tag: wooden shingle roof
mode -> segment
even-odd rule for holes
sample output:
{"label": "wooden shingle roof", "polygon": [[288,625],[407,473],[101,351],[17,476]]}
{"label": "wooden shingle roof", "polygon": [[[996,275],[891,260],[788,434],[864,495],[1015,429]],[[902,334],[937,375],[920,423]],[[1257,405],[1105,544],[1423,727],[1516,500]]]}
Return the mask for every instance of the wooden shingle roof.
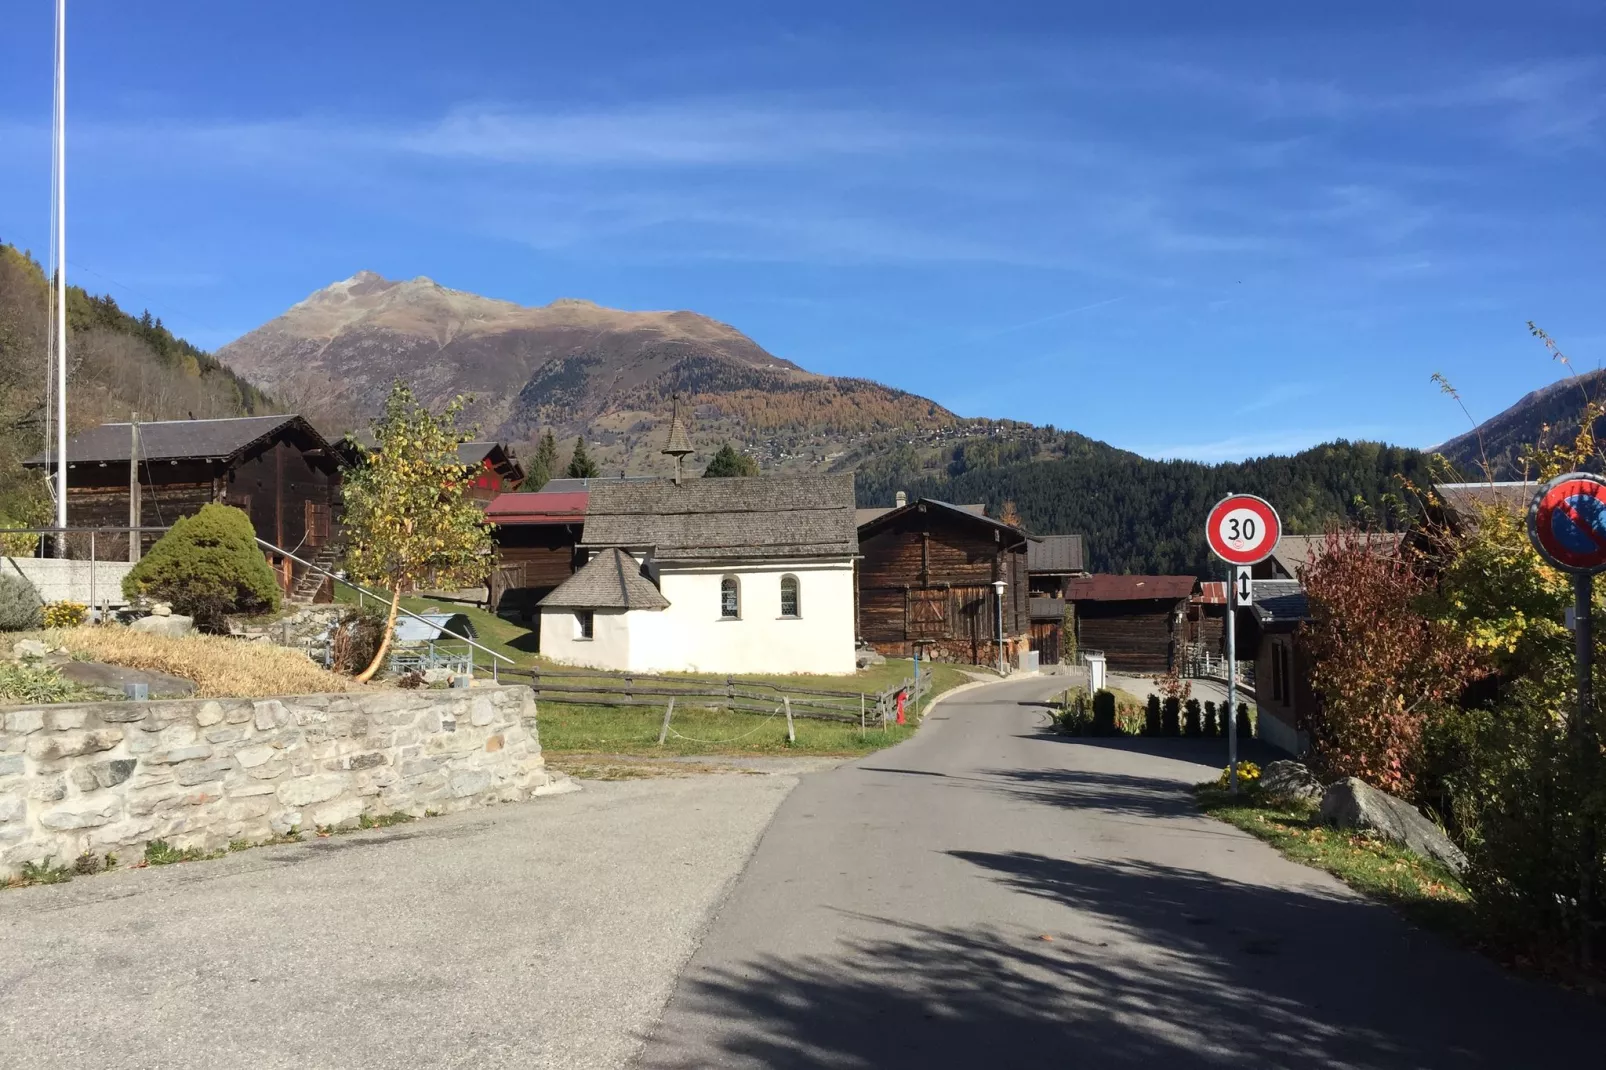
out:
{"label": "wooden shingle roof", "polygon": [[852,557],[858,549],[852,473],[822,475],[774,476],[689,479],[677,484],[672,480],[597,482],[591,485],[582,546],[650,548],[658,561],[717,561],[749,558]]}
{"label": "wooden shingle roof", "polygon": [[[289,425],[294,425],[311,440],[315,447],[327,450],[328,444],[312,425],[296,414],[212,419],[152,421],[139,423],[139,436],[141,460],[228,459],[271,437]],[[129,422],[114,422],[86,429],[73,436],[67,444],[67,463],[128,462],[132,439]],[[48,463],[45,454],[40,454],[23,462],[28,466],[41,466]]]}
{"label": "wooden shingle roof", "polygon": [[619,549],[607,549],[597,555],[539,603],[542,607],[589,609],[662,610],[671,604],[653,583],[643,575],[641,567],[631,555]]}
{"label": "wooden shingle roof", "polygon": [[1029,544],[1027,553],[1028,571],[1032,573],[1049,574],[1077,573],[1085,571],[1084,545],[1083,536],[1078,534],[1040,536],[1040,540]]}

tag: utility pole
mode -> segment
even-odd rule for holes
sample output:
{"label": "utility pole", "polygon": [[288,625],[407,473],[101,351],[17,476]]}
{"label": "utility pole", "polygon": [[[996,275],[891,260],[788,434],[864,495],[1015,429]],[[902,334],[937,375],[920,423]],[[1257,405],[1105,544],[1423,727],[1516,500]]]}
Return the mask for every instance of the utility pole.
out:
{"label": "utility pole", "polygon": [[55,158],[56,242],[57,258],[55,283],[57,287],[56,314],[56,441],[56,525],[61,531],[57,541],[57,557],[66,557],[67,497],[68,478],[67,471],[66,393],[67,379],[67,303],[65,225],[65,128],[66,0],[57,1],[55,105]]}
{"label": "utility pole", "polygon": [[140,452],[138,412],[133,412],[130,419],[131,436],[129,487],[129,538],[128,561],[136,564],[141,558],[141,539],[138,529],[141,525],[141,481],[139,473],[139,460]]}

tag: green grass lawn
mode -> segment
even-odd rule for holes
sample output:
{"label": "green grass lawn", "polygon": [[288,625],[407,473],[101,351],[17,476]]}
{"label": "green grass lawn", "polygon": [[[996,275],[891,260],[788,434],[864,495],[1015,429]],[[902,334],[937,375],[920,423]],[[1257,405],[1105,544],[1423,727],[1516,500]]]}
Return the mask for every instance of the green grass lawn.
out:
{"label": "green grass lawn", "polygon": [[856,724],[795,718],[796,744],[788,744],[785,716],[676,707],[669,736],[662,748],[656,743],[663,719],[663,707],[599,707],[544,701],[538,704],[538,729],[543,753],[556,758],[566,754],[659,756],[740,755],[809,755],[850,756],[868,753],[910,737],[915,725],[881,727],[873,721],[863,733]]}
{"label": "green grass lawn", "polygon": [[1435,862],[1367,835],[1320,825],[1313,820],[1315,807],[1296,803],[1271,802],[1253,791],[1234,797],[1213,783],[1199,786],[1195,794],[1203,811],[1268,842],[1292,860],[1327,871],[1361,892],[1392,905],[1418,924],[1479,944],[1478,926],[1472,899],[1453,872]]}

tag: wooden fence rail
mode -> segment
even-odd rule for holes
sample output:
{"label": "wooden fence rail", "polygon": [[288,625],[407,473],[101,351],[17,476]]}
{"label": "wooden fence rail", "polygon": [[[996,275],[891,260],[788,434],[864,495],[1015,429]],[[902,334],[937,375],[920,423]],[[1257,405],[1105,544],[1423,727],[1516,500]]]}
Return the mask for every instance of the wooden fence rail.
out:
{"label": "wooden fence rail", "polygon": [[[613,708],[661,706],[665,697],[684,706],[703,706],[747,713],[772,714],[789,705],[794,717],[850,723],[886,722],[893,719],[900,691],[911,706],[930,693],[930,675],[908,680],[878,693],[802,687],[726,677],[723,681],[660,675],[526,669],[502,669],[501,676],[528,679],[538,701]],[[774,694],[752,689],[769,688]]]}

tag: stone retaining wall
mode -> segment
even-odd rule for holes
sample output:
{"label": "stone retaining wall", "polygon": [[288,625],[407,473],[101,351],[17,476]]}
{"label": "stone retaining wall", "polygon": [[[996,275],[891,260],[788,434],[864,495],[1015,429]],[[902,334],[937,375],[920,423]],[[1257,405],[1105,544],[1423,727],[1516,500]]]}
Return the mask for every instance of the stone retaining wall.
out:
{"label": "stone retaining wall", "polygon": [[355,826],[362,814],[449,812],[548,793],[568,785],[547,775],[536,734],[534,693],[525,685],[454,690],[395,690],[251,699],[114,702],[5,708],[0,736],[0,876],[14,875],[26,861],[69,864],[83,852],[113,852],[135,862],[150,840],[163,839],[173,846],[217,849],[235,841],[257,842],[297,829]]}

